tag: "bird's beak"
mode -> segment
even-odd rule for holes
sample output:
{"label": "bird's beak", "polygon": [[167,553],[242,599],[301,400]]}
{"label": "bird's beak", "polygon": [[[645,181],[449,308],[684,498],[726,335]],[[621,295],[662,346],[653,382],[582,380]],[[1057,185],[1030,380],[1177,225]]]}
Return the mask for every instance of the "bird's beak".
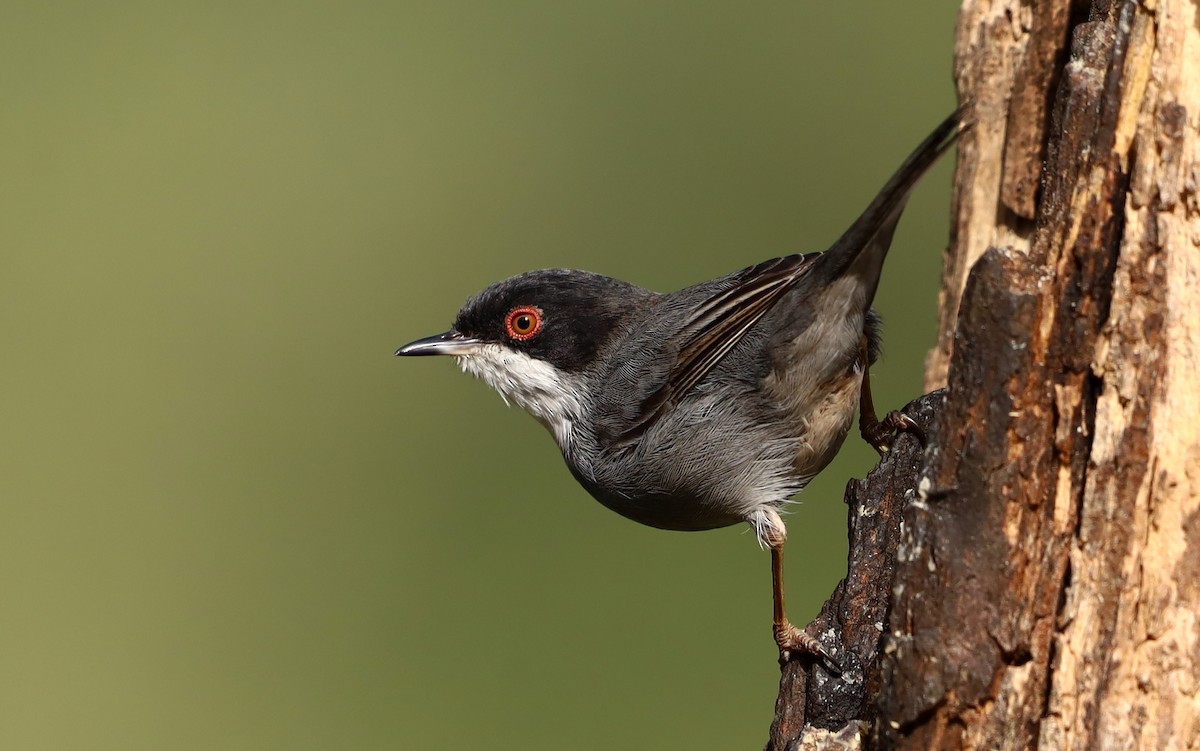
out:
{"label": "bird's beak", "polygon": [[482,342],[476,339],[470,338],[453,331],[420,339],[410,343],[398,349],[395,354],[401,356],[452,355],[467,355],[476,351]]}

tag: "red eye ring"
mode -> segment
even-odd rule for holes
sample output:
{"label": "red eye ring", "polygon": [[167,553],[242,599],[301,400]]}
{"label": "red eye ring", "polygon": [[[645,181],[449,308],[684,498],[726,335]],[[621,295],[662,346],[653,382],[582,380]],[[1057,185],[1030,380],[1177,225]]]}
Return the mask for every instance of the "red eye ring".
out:
{"label": "red eye ring", "polygon": [[530,339],[540,331],[543,323],[543,313],[540,308],[533,306],[518,306],[508,313],[505,320],[505,325],[508,336],[515,340],[522,341]]}

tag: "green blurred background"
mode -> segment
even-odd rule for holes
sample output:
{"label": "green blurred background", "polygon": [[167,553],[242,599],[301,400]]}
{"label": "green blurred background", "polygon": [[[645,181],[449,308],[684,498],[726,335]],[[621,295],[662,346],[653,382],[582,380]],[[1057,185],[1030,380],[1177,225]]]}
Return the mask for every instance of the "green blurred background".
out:
{"label": "green blurred background", "polygon": [[[393,359],[396,345],[446,328],[464,297],[490,282],[529,268],[570,265],[669,290],[786,252],[824,248],[855,215],[903,157],[953,105],[950,63],[957,3],[476,2],[316,3],[5,3],[0,34],[0,604],[0,749],[159,749],[758,748],[766,737],[778,675],[770,629],[769,560],[743,528],[689,535],[643,528],[606,511],[575,485],[544,430],[446,361]],[[896,407],[920,392],[922,356],[933,340],[937,273],[947,235],[948,159],[910,203],[877,303],[887,320],[886,356],[876,375],[878,404]],[[791,522],[789,601],[796,620],[811,618],[844,569],[844,482],[872,466],[874,454],[857,439],[807,491]]]}

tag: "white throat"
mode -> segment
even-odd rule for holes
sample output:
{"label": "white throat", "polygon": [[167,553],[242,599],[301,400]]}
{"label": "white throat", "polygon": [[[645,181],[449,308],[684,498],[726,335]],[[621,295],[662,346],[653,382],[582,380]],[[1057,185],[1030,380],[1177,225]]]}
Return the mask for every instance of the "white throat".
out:
{"label": "white throat", "polygon": [[583,412],[582,385],[578,378],[562,371],[547,362],[499,344],[489,343],[480,345],[469,354],[456,356],[462,370],[481,379],[498,392],[507,404],[510,400],[528,412],[551,432],[560,448],[565,452],[571,444],[573,426]]}

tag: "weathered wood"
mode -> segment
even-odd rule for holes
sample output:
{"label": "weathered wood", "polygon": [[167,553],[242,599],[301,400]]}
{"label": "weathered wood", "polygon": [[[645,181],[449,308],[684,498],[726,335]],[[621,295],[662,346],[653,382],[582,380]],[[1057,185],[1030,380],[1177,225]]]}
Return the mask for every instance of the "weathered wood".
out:
{"label": "weathered wood", "polygon": [[[961,96],[974,104],[974,125],[959,145],[952,239],[942,289],[939,340],[927,363],[927,384],[949,388],[930,430],[918,494],[906,505],[894,555],[876,547],[875,559],[895,560],[895,570],[852,556],[848,582],[890,593],[885,604],[866,598],[888,632],[881,642],[851,642],[846,620],[831,619],[830,638],[852,650],[866,702],[834,677],[811,665],[785,665],[773,748],[1022,749],[1200,749],[1200,11],[1195,0],[1054,0],[967,0],[960,18],[955,70]],[[845,612],[846,581],[827,605],[828,613]]]}
{"label": "weathered wood", "polygon": [[[810,659],[794,660],[783,665],[776,714],[767,748],[781,751],[820,742],[815,748],[852,748],[848,745],[874,716],[873,698],[880,690],[880,652],[890,605],[890,586],[894,573],[904,511],[912,497],[924,461],[922,445],[911,433],[902,433],[892,449],[864,479],[849,482],[846,493],[849,538],[848,575],[837,586],[815,619],[823,646],[840,662],[840,672],[829,670],[819,662]],[[929,430],[945,393],[936,391],[911,403],[903,409],[924,430]]]}
{"label": "weathered wood", "polygon": [[[900,564],[874,746],[911,749],[985,749],[1200,748],[1200,601],[1194,581],[1200,555],[1194,519],[1200,517],[1200,475],[1193,466],[1200,453],[1200,316],[1195,283],[1200,277],[1196,152],[1200,91],[1200,35],[1195,2],[1142,3],[1108,0],[1093,3],[1085,18],[1062,2],[1057,15],[1034,2],[1031,16],[1051,20],[1030,29],[1026,49],[1050,49],[1059,37],[1056,18],[1071,18],[1071,49],[1063,69],[1053,76],[1013,72],[1003,154],[971,153],[994,166],[960,167],[960,175],[996,174],[995,205],[960,203],[959,227],[1009,223],[992,236],[1013,238],[1014,191],[1036,150],[1011,125],[1038,121],[1040,94],[1015,95],[1016,86],[1058,81],[1045,149],[1047,159],[1029,245],[994,243],[971,272],[950,341],[949,397],[931,438],[928,501],[910,506]],[[1049,56],[1025,54],[1025,65]]]}

